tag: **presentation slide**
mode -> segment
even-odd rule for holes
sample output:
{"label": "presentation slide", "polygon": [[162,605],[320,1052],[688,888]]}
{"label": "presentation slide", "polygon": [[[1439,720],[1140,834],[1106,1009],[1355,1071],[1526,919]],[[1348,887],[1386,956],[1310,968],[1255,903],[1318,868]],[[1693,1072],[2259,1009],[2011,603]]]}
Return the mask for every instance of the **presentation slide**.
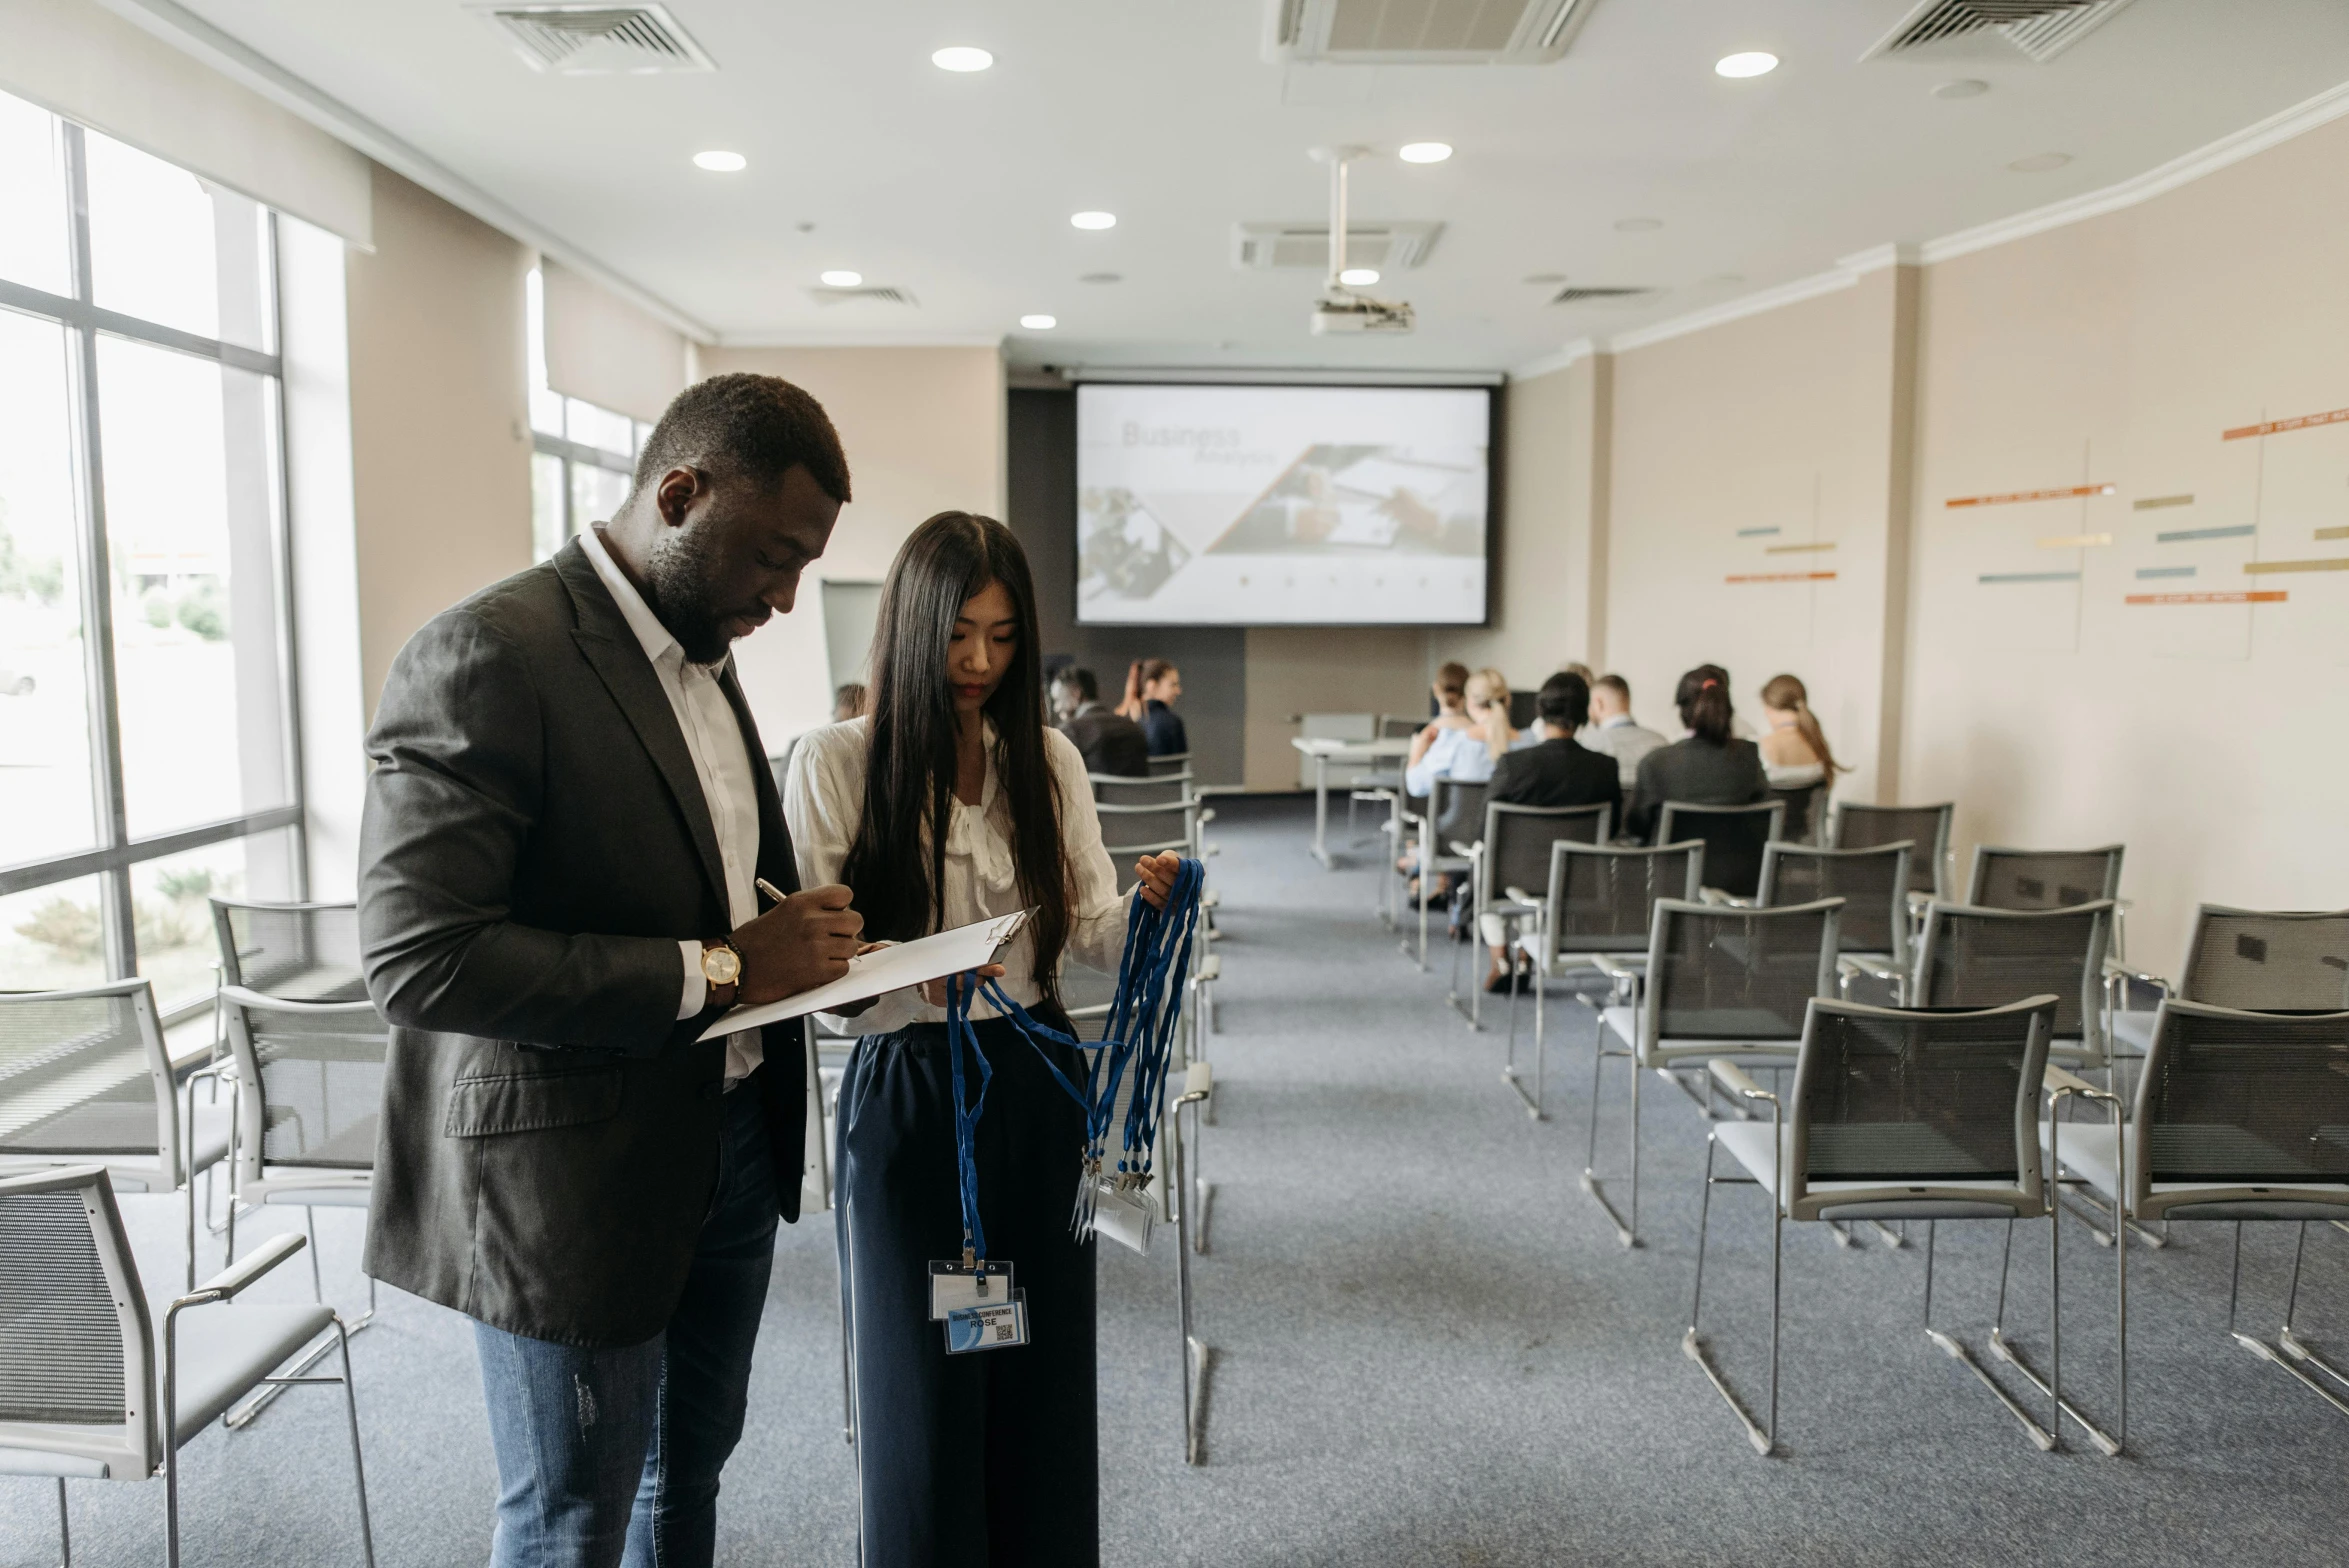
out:
{"label": "presentation slide", "polygon": [[1486,389],[1085,384],[1078,389],[1078,620],[1087,624],[1482,624],[1486,617],[1490,395]]}

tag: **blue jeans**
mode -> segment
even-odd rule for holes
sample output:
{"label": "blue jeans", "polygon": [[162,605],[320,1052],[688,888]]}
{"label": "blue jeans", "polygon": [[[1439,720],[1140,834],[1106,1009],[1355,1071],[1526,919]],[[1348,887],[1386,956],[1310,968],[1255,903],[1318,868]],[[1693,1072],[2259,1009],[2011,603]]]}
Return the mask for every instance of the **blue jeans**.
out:
{"label": "blue jeans", "polygon": [[663,1335],[629,1348],[583,1348],[527,1338],[476,1322],[476,1339],[500,1484],[492,1568],[702,1568],[712,1563],[720,1472],[743,1431],[753,1347],[766,1299],[778,1218],[770,1147],[758,1090],[746,1081],[726,1096],[718,1183],[682,1297]]}

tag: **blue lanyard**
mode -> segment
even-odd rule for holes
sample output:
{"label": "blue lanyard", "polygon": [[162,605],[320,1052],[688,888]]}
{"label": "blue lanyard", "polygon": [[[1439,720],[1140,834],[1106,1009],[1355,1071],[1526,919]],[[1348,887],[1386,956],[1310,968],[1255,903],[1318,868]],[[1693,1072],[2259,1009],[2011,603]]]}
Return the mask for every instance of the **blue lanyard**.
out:
{"label": "blue lanyard", "polygon": [[[1131,1093],[1122,1122],[1116,1172],[1137,1179],[1149,1173],[1204,878],[1202,862],[1184,858],[1164,911],[1135,894],[1105,1039],[1086,1043],[1040,1022],[990,978],[975,985],[966,974],[948,980],[947,1030],[966,1262],[985,1260],[984,1230],[979,1217],[975,1133],[992,1073],[968,1014],[975,995],[982,995],[1027,1040],[1060,1088],[1087,1113],[1085,1163],[1079,1196],[1079,1226],[1088,1228],[1092,1178],[1102,1167],[1121,1089],[1131,1075]],[[1044,1039],[1093,1055],[1084,1087],[1073,1082],[1042,1048]],[[967,1048],[978,1063],[979,1087],[975,1102],[967,1098],[961,1052]]]}

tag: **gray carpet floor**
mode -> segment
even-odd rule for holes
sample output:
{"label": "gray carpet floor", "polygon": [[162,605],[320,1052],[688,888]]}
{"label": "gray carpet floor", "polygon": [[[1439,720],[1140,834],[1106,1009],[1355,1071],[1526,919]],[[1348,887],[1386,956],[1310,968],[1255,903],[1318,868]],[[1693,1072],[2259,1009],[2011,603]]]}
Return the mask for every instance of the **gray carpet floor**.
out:
{"label": "gray carpet floor", "polygon": [[[2005,1564],[2340,1564],[2349,1553],[2349,1422],[2225,1338],[2229,1231],[2181,1226],[2167,1251],[2131,1251],[2131,1455],[2110,1460],[2077,1440],[2048,1455],[1921,1331],[1923,1256],[1868,1234],[1846,1251],[1804,1226],[1786,1244],[1782,1455],[1760,1459],[1680,1345],[1694,1262],[1703,1123],[1671,1090],[1645,1094],[1644,1248],[1627,1253],[1579,1187],[1593,1031],[1585,1009],[1554,1009],[1547,1121],[1530,1120],[1500,1079],[1500,1033],[1472,1033],[1444,1001],[1446,947],[1422,975],[1374,920],[1371,850],[1329,873],[1306,855],[1310,807],[1281,799],[1223,803],[1210,879],[1223,893],[1217,1119],[1204,1135],[1211,1245],[1196,1274],[1201,1332],[1214,1347],[1204,1467],[1185,1467],[1171,1232],[1144,1258],[1105,1245],[1101,1259],[1104,1561],[1114,1564]],[[853,1564],[853,1460],[841,1437],[832,1242],[822,1218],[784,1233],[742,1443],[720,1500],[723,1563]],[[452,1313],[386,1291],[380,1319],[353,1343],[380,1560],[389,1567],[484,1562],[495,1486],[467,1324]],[[338,1394],[298,1388],[248,1431],[207,1433],[187,1451],[185,1523],[189,1563],[353,1563],[359,1554]],[[1758,1396],[1767,1361],[1768,1222],[1752,1188],[1717,1192],[1705,1316],[1730,1376]],[[2067,1385],[2096,1412],[2112,1408],[2112,1258],[2071,1221],[2063,1235]],[[74,1484],[75,1561],[105,1566],[161,1560],[161,1485]],[[1941,1226],[1936,1321],[1979,1346],[1995,1304],[2002,1225]],[[2312,1339],[2349,1344],[2349,1235],[2310,1230],[2300,1319]],[[0,1479],[0,1565],[54,1563],[54,1494],[45,1482]],[[2288,1227],[2254,1227],[2244,1253],[2245,1322],[2273,1333],[2292,1251]],[[2017,1226],[2010,1323],[2027,1351],[2046,1350],[2046,1226]],[[328,1294],[359,1307],[357,1215],[319,1212]],[[170,1204],[124,1202],[157,1295],[177,1265]],[[1610,1065],[1601,1162],[1621,1162],[1624,1068]],[[299,1259],[262,1292],[292,1300],[310,1289]]]}

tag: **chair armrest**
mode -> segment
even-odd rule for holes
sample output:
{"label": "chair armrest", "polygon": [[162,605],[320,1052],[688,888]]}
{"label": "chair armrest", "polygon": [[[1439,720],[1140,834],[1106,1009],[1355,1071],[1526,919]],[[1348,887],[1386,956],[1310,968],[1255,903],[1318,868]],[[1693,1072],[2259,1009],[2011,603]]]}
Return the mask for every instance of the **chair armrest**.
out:
{"label": "chair armrest", "polygon": [[2109,979],[2123,979],[2157,988],[2165,995],[2173,994],[2173,986],[2169,979],[2133,969],[2124,962],[2107,954],[2104,967],[2104,975]]}
{"label": "chair armrest", "polygon": [[1203,959],[1192,977],[1195,982],[1211,982],[1220,978],[1220,955],[1210,954]]}
{"label": "chair armrest", "polygon": [[1189,1064],[1181,1091],[1174,1101],[1175,1108],[1209,1099],[1213,1086],[1210,1065],[1202,1060]]}
{"label": "chair armrest", "polygon": [[1874,962],[1863,955],[1844,954],[1838,957],[1838,970],[1868,975],[1873,978],[1890,982],[1900,982],[1907,978],[1903,972],[1892,966]]}
{"label": "chair armrest", "polygon": [[1511,901],[1529,906],[1538,907],[1543,903],[1543,899],[1532,894],[1522,887],[1512,884],[1502,888],[1503,896]]}
{"label": "chair armrest", "polygon": [[306,1238],[301,1232],[287,1232],[275,1236],[203,1284],[193,1293],[176,1301],[174,1307],[230,1301],[306,1246]]}
{"label": "chair armrest", "polygon": [[1754,900],[1729,894],[1718,888],[1700,887],[1699,893],[1700,901],[1707,905],[1718,907],[1752,908],[1758,906]]}
{"label": "chair armrest", "polygon": [[1726,1089],[1745,1099],[1767,1101],[1775,1105],[1779,1102],[1775,1094],[1762,1088],[1741,1066],[1728,1058],[1713,1058],[1708,1061],[1708,1069],[1714,1079]]}
{"label": "chair armrest", "polygon": [[1593,965],[1601,972],[1620,983],[1636,984],[1642,977],[1642,971],[1608,959],[1602,955],[1593,955]]}
{"label": "chair armrest", "polygon": [[2120,1102],[2116,1095],[2096,1087],[2056,1064],[2050,1063],[2044,1069],[2043,1088],[2049,1093],[2059,1095],[2068,1094],[2096,1101],[2108,1102],[2117,1106]]}
{"label": "chair armrest", "polygon": [[1483,852],[1483,845],[1481,841],[1470,843],[1455,840],[1449,843],[1451,854],[1474,861],[1480,860]]}

